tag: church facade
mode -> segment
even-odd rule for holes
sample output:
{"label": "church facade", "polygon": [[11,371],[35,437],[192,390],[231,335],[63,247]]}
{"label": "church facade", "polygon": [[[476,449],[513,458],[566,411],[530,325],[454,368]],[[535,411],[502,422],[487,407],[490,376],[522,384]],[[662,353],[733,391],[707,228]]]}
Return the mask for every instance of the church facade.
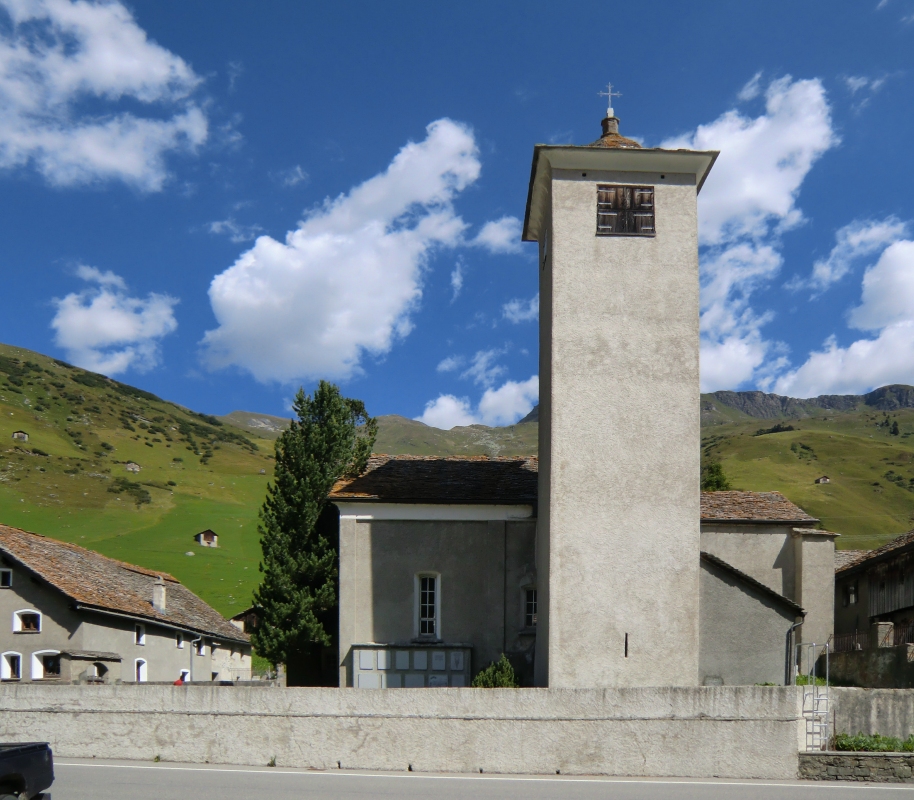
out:
{"label": "church facade", "polygon": [[[505,653],[523,685],[535,686],[541,576],[536,569],[538,458],[432,457],[374,455],[364,475],[338,482],[330,497],[339,512],[340,560],[340,610],[339,685],[360,688],[467,686],[474,674]],[[785,682],[787,634],[799,622],[796,640],[824,643],[831,636],[834,535],[816,528],[818,522],[777,492],[700,493],[699,520],[701,546],[695,557],[699,578],[695,684],[730,685]],[[614,604],[618,599],[605,593],[597,597],[578,596],[580,626],[586,624],[589,603]],[[662,624],[655,633],[657,641],[665,638]]]}
{"label": "church facade", "polygon": [[522,239],[537,243],[540,296],[539,459],[445,459],[375,456],[364,476],[337,484],[331,497],[340,512],[340,685],[369,687],[466,685],[474,672],[506,653],[526,685],[576,688],[782,682],[790,631],[797,628],[799,641],[823,641],[831,631],[834,535],[815,532],[816,521],[775,493],[725,493],[704,501],[700,495],[698,194],[718,153],[644,148],[621,135],[610,108],[599,140],[587,146],[535,146]]}

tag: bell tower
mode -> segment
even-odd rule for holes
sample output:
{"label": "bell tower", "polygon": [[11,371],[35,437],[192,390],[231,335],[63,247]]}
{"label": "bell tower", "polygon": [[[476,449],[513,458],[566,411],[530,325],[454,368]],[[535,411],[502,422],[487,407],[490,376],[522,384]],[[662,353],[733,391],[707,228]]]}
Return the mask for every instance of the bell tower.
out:
{"label": "bell tower", "polygon": [[590,687],[694,685],[698,684],[700,431],[699,426],[699,296],[697,195],[718,153],[644,148],[621,134],[612,107],[602,121],[602,137],[588,146],[535,145],[522,239],[539,243],[540,323],[539,498],[537,544],[538,631],[536,647],[536,684],[553,687]]}

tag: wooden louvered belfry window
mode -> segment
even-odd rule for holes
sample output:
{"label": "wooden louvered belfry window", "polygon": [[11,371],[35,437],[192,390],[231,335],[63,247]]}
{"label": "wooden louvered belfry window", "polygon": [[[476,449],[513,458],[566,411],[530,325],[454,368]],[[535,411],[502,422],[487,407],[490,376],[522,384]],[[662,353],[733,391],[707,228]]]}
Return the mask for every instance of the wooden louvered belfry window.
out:
{"label": "wooden louvered belfry window", "polygon": [[654,187],[607,185],[597,185],[597,235],[655,236]]}

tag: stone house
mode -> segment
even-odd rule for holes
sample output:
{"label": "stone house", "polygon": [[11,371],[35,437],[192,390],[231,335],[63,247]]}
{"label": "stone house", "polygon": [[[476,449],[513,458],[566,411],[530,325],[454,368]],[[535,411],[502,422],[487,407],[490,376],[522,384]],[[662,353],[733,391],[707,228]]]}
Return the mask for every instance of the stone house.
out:
{"label": "stone house", "polygon": [[174,682],[179,676],[192,681],[226,681],[251,679],[251,648],[249,637],[169,575],[114,560],[77,546],[0,524],[0,681],[118,682]]}
{"label": "stone house", "polygon": [[209,547],[218,547],[218,536],[213,530],[208,529],[195,535],[194,539],[200,546]]}
{"label": "stone house", "polygon": [[827,476],[820,476],[819,478],[815,479],[814,483],[817,484],[826,484],[830,483],[830,478]]}
{"label": "stone house", "polygon": [[[482,667],[506,653],[524,685],[534,685],[540,597],[536,560],[536,540],[539,462],[537,458],[435,457],[373,455],[363,476],[338,482],[329,497],[339,512],[340,587],[339,608],[339,685],[372,688],[407,686],[463,686]],[[699,665],[693,683],[724,684],[782,683],[785,679],[786,635],[800,621],[797,640],[826,641],[831,632],[834,535],[814,528],[818,522],[778,493],[721,492],[701,494],[701,531],[698,637]]]}
{"label": "stone house", "polygon": [[125,470],[132,473],[140,473],[141,469],[140,465],[134,462],[127,462],[125,465]]}
{"label": "stone house", "polygon": [[13,433],[11,438],[17,441],[28,442],[29,438],[29,434],[22,430],[18,430]]}

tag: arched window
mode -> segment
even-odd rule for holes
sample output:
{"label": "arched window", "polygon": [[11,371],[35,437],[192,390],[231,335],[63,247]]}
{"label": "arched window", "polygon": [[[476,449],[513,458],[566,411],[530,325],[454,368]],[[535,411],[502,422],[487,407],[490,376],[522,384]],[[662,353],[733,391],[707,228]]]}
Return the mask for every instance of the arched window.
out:
{"label": "arched window", "polygon": [[7,652],[0,655],[0,680],[7,681],[16,681],[21,679],[21,663],[22,657],[20,653],[16,652]]}
{"label": "arched window", "polygon": [[61,664],[59,651],[53,650],[42,650],[33,653],[31,659],[31,680],[42,680],[59,679],[61,676]]}
{"label": "arched window", "polygon": [[146,682],[147,680],[147,662],[143,659],[135,659],[135,679],[137,683]]}
{"label": "arched window", "polygon": [[14,633],[40,633],[42,628],[42,613],[34,609],[23,609],[13,612],[12,628]]}

